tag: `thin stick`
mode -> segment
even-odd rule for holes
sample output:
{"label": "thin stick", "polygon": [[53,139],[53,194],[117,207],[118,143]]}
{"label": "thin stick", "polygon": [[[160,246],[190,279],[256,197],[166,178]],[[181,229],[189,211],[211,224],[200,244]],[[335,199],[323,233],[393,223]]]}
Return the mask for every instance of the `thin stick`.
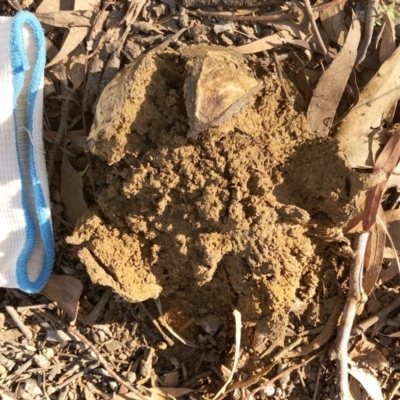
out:
{"label": "thin stick", "polygon": [[364,36],[363,42],[362,42],[355,65],[357,66],[364,60],[373,35],[373,31],[375,24],[375,20],[377,15],[377,11],[379,4],[379,0],[369,0],[368,2],[366,16]]}
{"label": "thin stick", "polygon": [[276,51],[275,53],[274,51],[272,52],[278,75],[279,79],[280,79],[283,90],[285,95],[287,99],[290,104],[293,104],[294,102],[291,96],[290,96],[286,87],[282,72],[282,68],[277,57]]}
{"label": "thin stick", "polygon": [[352,333],[353,335],[357,335],[362,334],[373,325],[380,320],[396,309],[400,307],[400,296],[398,296],[392,303],[385,307],[380,310],[372,316],[365,320],[359,324],[354,328]]}
{"label": "thin stick", "polygon": [[350,268],[349,289],[343,312],[341,323],[338,329],[337,337],[331,355],[333,358],[337,358],[339,393],[340,400],[348,400],[350,395],[349,391],[348,370],[348,350],[349,340],[358,306],[364,300],[363,295],[364,294],[362,285],[363,267],[366,247],[369,236],[369,232],[362,232],[358,238],[357,249],[355,259]]}
{"label": "thin stick", "polygon": [[326,61],[331,61],[331,59],[329,55],[325,45],[323,41],[313,15],[313,11],[311,7],[310,0],[304,0],[304,4],[306,9],[306,12],[312,27],[314,33],[321,50],[321,52],[323,55]]}
{"label": "thin stick", "polygon": [[304,341],[304,337],[300,336],[297,338],[290,344],[286,347],[279,351],[276,355],[271,358],[272,361],[277,361],[284,357],[285,356],[292,350],[298,346]]}
{"label": "thin stick", "polygon": [[312,400],[317,400],[317,395],[318,397],[320,379],[322,366],[322,363],[320,362],[317,374],[317,380],[316,378],[315,388]]}
{"label": "thin stick", "polygon": [[400,387],[400,379],[398,379],[390,392],[387,398],[387,400],[391,400],[396,394]]}
{"label": "thin stick", "polygon": [[186,339],[182,337],[176,332],[175,332],[162,315],[158,319],[159,324],[169,331],[170,334],[180,341],[180,342],[189,347],[196,348],[204,348],[201,346],[199,346]]}
{"label": "thin stick", "polygon": [[12,306],[5,306],[6,310],[17,326],[27,339],[31,340],[33,337],[33,335],[31,331],[24,323],[22,319],[17,312]]}
{"label": "thin stick", "polygon": [[[286,13],[276,12],[268,13],[264,15],[236,15],[232,13],[224,11],[220,12],[211,12],[198,9],[194,12],[189,12],[193,15],[197,15],[211,17],[222,18],[229,21],[265,21],[288,20],[296,19],[296,15],[293,13]],[[346,3],[348,0],[333,0],[333,1],[312,7],[312,12],[318,12],[325,9],[335,6]]]}
{"label": "thin stick", "polygon": [[235,320],[235,349],[233,366],[229,377],[225,383],[214,397],[213,400],[217,399],[226,392],[227,387],[232,380],[237,368],[240,353],[241,335],[241,326],[242,328],[241,313],[235,309],[233,313]]}
{"label": "thin stick", "polygon": [[[53,315],[49,313],[44,312],[43,315],[58,325],[62,327],[89,347],[95,354],[97,358],[100,363],[113,379],[130,390],[138,399],[143,400],[150,400],[144,396],[136,389],[117,375],[109,366],[107,362],[97,349],[86,337],[79,333],[77,329],[71,326],[66,324],[58,318]],[[34,310],[35,314],[39,312],[39,310]]]}
{"label": "thin stick", "polygon": [[111,295],[111,290],[107,289],[102,293],[102,294],[98,302],[94,307],[90,314],[80,317],[81,321],[86,325],[93,326],[95,323],[100,314],[103,310],[109,299]]}
{"label": "thin stick", "polygon": [[211,12],[205,11],[198,9],[200,10],[196,10],[196,14],[198,15],[212,17],[219,17],[229,21],[265,21],[288,20],[292,20],[296,18],[295,14],[291,13],[269,13],[265,15],[258,15],[254,16],[244,15],[231,15],[223,14],[216,12]]}
{"label": "thin stick", "polygon": [[169,347],[173,347],[175,343],[174,342],[171,338],[166,335],[159,324],[156,318],[151,314],[147,308],[143,303],[139,303],[143,310],[151,321],[155,327],[159,332],[161,335],[163,339],[168,345]]}
{"label": "thin stick", "polygon": [[93,369],[97,368],[98,367],[100,363],[99,362],[95,362],[70,377],[63,382],[57,385],[49,387],[47,391],[50,395],[59,390],[65,387],[82,376],[83,376]]}
{"label": "thin stick", "polygon": [[304,366],[322,353],[323,352],[320,352],[310,357],[299,365],[295,365],[284,370],[273,378],[269,380],[268,380],[262,385],[257,388],[250,393],[244,400],[248,400],[253,399],[255,398],[255,394],[259,392],[264,389],[268,385],[278,380],[284,376]]}
{"label": "thin stick", "polygon": [[107,362],[101,354],[93,344],[86,339],[86,337],[79,333],[78,330],[71,326],[68,326],[68,331],[75,336],[84,343],[95,353],[98,360],[111,377],[115,379],[119,383],[127,388],[141,400],[148,400],[148,398],[142,395],[138,390],[134,388],[127,382],[118,376],[109,366]]}

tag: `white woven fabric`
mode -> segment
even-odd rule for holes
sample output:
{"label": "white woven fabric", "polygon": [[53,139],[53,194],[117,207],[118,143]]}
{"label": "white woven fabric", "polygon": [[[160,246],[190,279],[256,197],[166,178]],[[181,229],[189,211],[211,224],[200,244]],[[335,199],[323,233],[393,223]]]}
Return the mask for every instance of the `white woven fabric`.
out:
{"label": "white woven fabric", "polygon": [[47,177],[43,147],[42,126],[43,96],[43,79],[45,60],[45,42],[41,25],[33,15],[27,12],[20,12],[14,18],[0,17],[0,287],[18,288],[29,293],[39,292],[46,283],[51,271],[54,260],[54,248],[50,215],[50,208]]}

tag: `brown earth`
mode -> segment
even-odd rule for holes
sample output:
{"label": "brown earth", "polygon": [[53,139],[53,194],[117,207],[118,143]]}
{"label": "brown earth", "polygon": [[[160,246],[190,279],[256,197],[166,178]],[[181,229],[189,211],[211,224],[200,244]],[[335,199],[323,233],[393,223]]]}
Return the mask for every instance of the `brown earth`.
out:
{"label": "brown earth", "polygon": [[319,247],[323,240],[310,236],[310,232],[322,233],[338,241],[338,229],[345,224],[352,212],[350,201],[359,188],[357,175],[351,175],[332,141],[311,142],[304,116],[295,111],[285,98],[279,79],[271,74],[256,77],[264,87],[242,111],[221,126],[207,129],[194,141],[186,137],[189,130],[184,98],[184,61],[173,50],[159,54],[153,54],[124,71],[106,88],[98,105],[98,112],[90,138],[90,150],[98,156],[94,164],[95,182],[99,183],[97,203],[83,219],[68,242],[80,246],[79,257],[85,265],[93,282],[110,286],[128,301],[137,302],[160,296],[164,311],[173,327],[178,328],[190,318],[200,319],[211,314],[228,319],[236,307],[242,314],[245,336],[258,343],[266,337],[273,342],[282,344],[290,310],[300,302],[307,304],[315,293],[323,263]]}

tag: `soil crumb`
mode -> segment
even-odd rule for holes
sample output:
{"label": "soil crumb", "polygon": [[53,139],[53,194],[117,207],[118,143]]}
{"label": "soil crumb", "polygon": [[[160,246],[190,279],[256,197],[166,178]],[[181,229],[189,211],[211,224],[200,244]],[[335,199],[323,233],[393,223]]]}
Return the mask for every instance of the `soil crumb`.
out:
{"label": "soil crumb", "polygon": [[[97,203],[81,221],[68,242],[79,246],[79,257],[86,266],[93,282],[109,286],[132,303],[160,296],[168,321],[177,329],[190,318],[201,319],[209,313],[229,320],[235,307],[241,312],[245,330],[255,332],[255,343],[266,338],[277,343],[282,343],[289,312],[298,299],[301,277],[318,268],[322,262],[316,254],[315,245],[307,234],[309,214],[303,200],[296,203],[289,197],[278,202],[273,193],[275,187],[283,182],[282,172],[286,162],[310,136],[303,116],[295,111],[286,100],[277,77],[272,74],[257,78],[264,87],[247,106],[221,126],[206,129],[195,141],[186,137],[189,130],[184,97],[185,63],[173,50],[151,55],[122,72],[105,90],[99,102],[98,113],[90,139],[90,150],[99,157],[94,166],[95,181],[100,183]],[[296,181],[291,170],[290,181]]]}

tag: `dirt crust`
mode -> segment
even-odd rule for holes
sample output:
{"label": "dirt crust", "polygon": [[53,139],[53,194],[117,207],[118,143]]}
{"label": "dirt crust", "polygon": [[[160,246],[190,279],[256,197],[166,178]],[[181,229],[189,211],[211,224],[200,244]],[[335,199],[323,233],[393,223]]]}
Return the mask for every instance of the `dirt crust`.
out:
{"label": "dirt crust", "polygon": [[[307,234],[309,213],[295,205],[290,193],[278,202],[273,193],[275,187],[283,183],[282,171],[285,163],[309,137],[304,117],[293,110],[284,97],[279,80],[273,75],[258,77],[264,87],[242,111],[221,126],[205,129],[195,142],[186,137],[189,130],[184,98],[184,60],[171,50],[160,54],[153,54],[123,72],[103,93],[90,142],[91,151],[100,156],[95,165],[96,182],[101,182],[97,203],[83,219],[68,242],[79,246],[79,257],[86,266],[93,282],[109,286],[129,301],[136,302],[160,296],[167,315],[180,314],[183,319],[212,313],[228,319],[235,307],[241,312],[245,327],[256,326],[256,338],[266,338],[276,341],[282,340],[290,309],[297,299],[296,292],[300,286],[301,277],[318,268],[322,261],[315,253],[315,246]],[[287,182],[296,182],[292,168]]]}

